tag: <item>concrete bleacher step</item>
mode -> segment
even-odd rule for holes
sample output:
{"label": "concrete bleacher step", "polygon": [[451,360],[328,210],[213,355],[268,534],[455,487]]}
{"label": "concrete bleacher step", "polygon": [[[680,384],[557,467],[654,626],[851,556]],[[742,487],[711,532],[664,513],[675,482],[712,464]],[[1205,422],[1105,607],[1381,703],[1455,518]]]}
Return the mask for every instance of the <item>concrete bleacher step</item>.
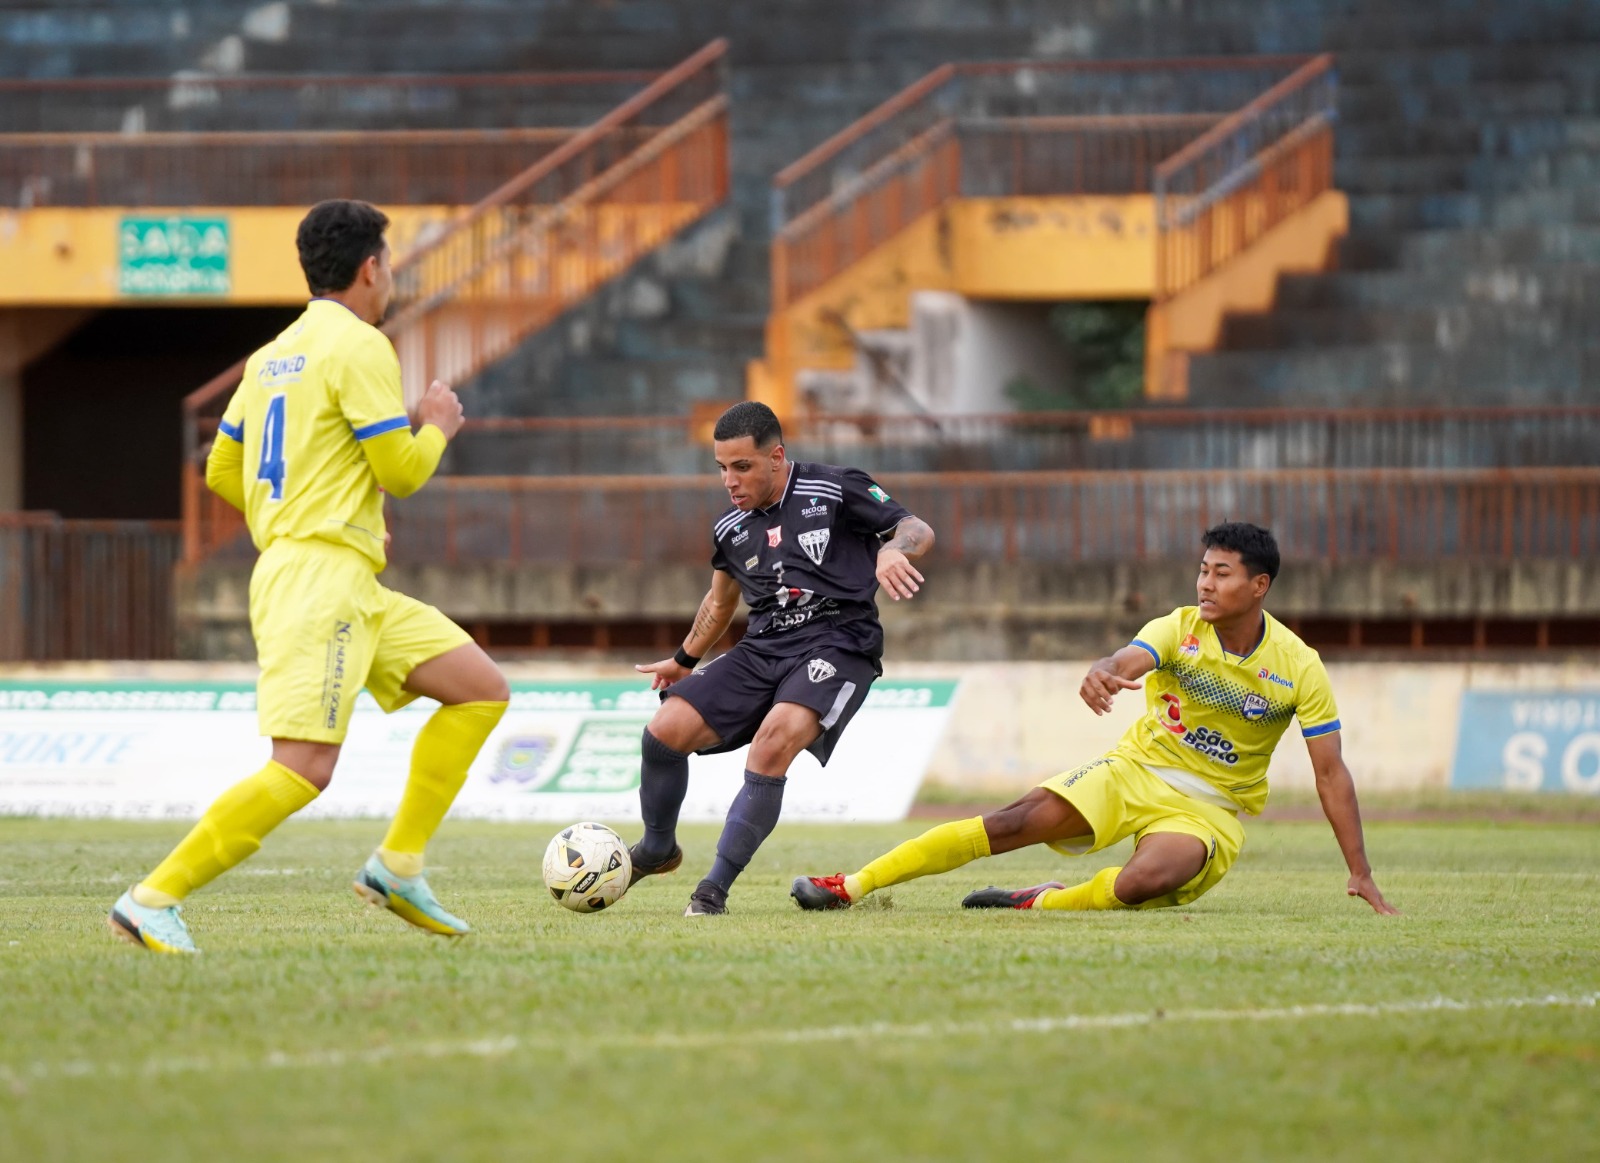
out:
{"label": "concrete bleacher step", "polygon": [[1500,118],[1600,113],[1600,77],[1583,83],[1554,79],[1534,81],[1492,82],[1466,88],[1439,86],[1400,87],[1384,84],[1340,84],[1339,111],[1342,121],[1357,124],[1374,121],[1396,121],[1419,123],[1441,120],[1491,121]]}
{"label": "concrete bleacher step", "polygon": [[725,316],[712,320],[687,319],[662,322],[643,320],[623,320],[616,329],[611,348],[619,358],[643,360],[705,356],[743,360],[759,359],[764,350],[765,314]]}
{"label": "concrete bleacher step", "polygon": [[1276,307],[1283,310],[1359,310],[1409,308],[1421,304],[1445,305],[1479,303],[1554,307],[1600,303],[1600,266],[1575,263],[1409,271],[1346,272],[1282,276],[1277,285]]}
{"label": "concrete bleacher step", "polygon": [[1474,405],[1555,405],[1593,403],[1595,382],[1600,382],[1600,345],[1570,343],[1554,347],[1515,343],[1475,343],[1444,352],[1435,344],[1383,343],[1281,351],[1215,352],[1190,361],[1189,402],[1192,406],[1320,407],[1333,406],[1378,407]]}
{"label": "concrete bleacher step", "polygon": [[1360,159],[1376,155],[1452,155],[1515,158],[1572,148],[1600,150],[1600,118],[1552,114],[1491,120],[1436,120],[1420,123],[1393,119],[1341,123],[1335,144],[1341,159]]}
{"label": "concrete bleacher step", "polygon": [[1371,271],[1404,269],[1416,271],[1570,263],[1600,264],[1600,226],[1556,226],[1480,231],[1443,230],[1427,231],[1353,231],[1339,241],[1337,267],[1343,271]]}
{"label": "concrete bleacher step", "polygon": [[1487,158],[1456,155],[1434,156],[1371,155],[1339,158],[1335,171],[1335,186],[1353,196],[1367,194],[1430,194],[1469,191],[1485,194],[1541,189],[1592,188],[1600,179],[1600,149],[1570,148],[1521,158]]}
{"label": "concrete bleacher step", "polygon": [[1426,230],[1435,229],[1511,229],[1555,223],[1582,225],[1600,224],[1600,190],[1589,188],[1566,188],[1489,194],[1457,191],[1422,194],[1373,194],[1353,196],[1350,200],[1350,222],[1352,229]]}
{"label": "concrete bleacher step", "polygon": [[1589,81],[1600,71],[1600,43],[1548,43],[1480,44],[1436,48],[1426,45],[1392,49],[1354,48],[1337,53],[1340,82],[1346,85],[1385,85],[1397,87],[1475,87],[1488,83],[1545,81],[1555,79]]}
{"label": "concrete bleacher step", "polygon": [[1591,328],[1595,308],[1587,302],[1565,302],[1557,305],[1477,302],[1444,306],[1423,305],[1359,311],[1344,309],[1277,309],[1270,312],[1230,316],[1225,320],[1220,348],[1228,351],[1273,350],[1381,343],[1432,344],[1445,352],[1475,343],[1518,343],[1539,348],[1580,342]]}

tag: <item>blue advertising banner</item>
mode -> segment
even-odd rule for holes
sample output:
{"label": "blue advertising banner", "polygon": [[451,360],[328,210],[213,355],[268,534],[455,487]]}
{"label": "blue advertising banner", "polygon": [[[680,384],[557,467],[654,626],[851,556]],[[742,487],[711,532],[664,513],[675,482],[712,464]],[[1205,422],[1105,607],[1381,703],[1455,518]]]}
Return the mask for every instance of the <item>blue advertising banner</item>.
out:
{"label": "blue advertising banner", "polygon": [[1468,690],[1463,695],[1456,751],[1451,780],[1451,787],[1528,791],[1554,791],[1600,795],[1600,690],[1505,691]]}

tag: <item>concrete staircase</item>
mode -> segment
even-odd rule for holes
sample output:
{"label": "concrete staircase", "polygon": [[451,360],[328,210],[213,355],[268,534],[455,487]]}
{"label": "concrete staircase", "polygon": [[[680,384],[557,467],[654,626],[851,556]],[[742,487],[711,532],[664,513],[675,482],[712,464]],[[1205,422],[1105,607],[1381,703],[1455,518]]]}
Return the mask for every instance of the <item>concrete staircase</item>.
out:
{"label": "concrete staircase", "polygon": [[1600,388],[1600,334],[1593,322],[1600,299],[1600,31],[1592,20],[1571,30],[1588,40],[1536,45],[1490,44],[1407,53],[1354,51],[1341,56],[1341,115],[1337,185],[1350,196],[1351,230],[1340,246],[1336,273],[1283,278],[1273,312],[1229,319],[1220,352],[1192,362],[1191,403],[1202,406],[1534,404],[1591,403]]}

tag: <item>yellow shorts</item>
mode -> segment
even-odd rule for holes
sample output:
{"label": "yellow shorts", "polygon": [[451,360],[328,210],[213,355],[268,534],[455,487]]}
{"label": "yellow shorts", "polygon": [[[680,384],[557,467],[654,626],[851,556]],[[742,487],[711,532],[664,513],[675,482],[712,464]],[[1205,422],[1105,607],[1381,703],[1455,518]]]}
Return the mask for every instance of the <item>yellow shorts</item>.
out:
{"label": "yellow shorts", "polygon": [[1143,909],[1188,904],[1216,885],[1236,860],[1244,842],[1244,833],[1235,813],[1193,798],[1167,784],[1139,763],[1115,750],[1077,769],[1054,776],[1039,785],[1071,803],[1092,827],[1093,835],[1051,844],[1053,849],[1072,856],[1100,850],[1130,836],[1140,839],[1151,833],[1177,833],[1195,836],[1208,846],[1208,860],[1197,876],[1173,892],[1140,905]]}
{"label": "yellow shorts", "polygon": [[401,688],[416,666],[471,641],[469,636],[435,608],[380,586],[369,559],[352,549],[318,541],[285,539],[272,543],[259,558],[250,582],[250,618],[261,670],[258,686],[258,717],[261,734],[275,738],[342,744],[358,691],[364,686],[387,713],[403,707],[418,696]]}

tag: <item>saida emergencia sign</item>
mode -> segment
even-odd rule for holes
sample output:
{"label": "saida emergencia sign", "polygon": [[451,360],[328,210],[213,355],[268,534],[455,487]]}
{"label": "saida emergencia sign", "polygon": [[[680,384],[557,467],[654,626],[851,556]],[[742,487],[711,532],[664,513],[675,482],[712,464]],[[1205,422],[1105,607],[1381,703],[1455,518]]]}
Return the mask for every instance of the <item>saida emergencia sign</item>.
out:
{"label": "saida emergencia sign", "polygon": [[123,216],[119,232],[119,291],[125,295],[156,296],[222,296],[231,291],[231,241],[229,223],[226,217],[152,216]]}

